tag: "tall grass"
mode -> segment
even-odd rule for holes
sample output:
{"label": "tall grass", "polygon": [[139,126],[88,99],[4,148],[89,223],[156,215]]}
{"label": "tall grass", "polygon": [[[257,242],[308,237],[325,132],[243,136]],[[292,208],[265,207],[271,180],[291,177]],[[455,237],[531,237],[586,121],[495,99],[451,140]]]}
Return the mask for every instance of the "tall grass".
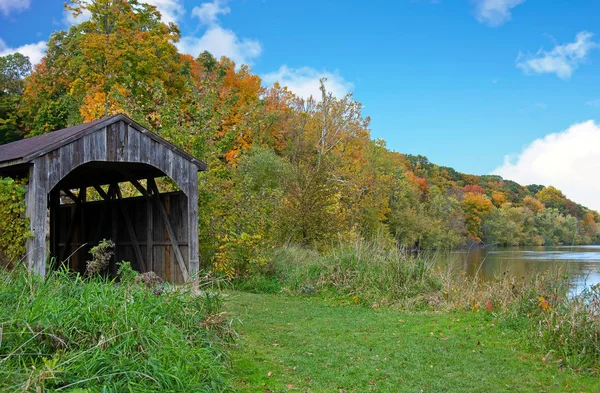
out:
{"label": "tall grass", "polygon": [[357,242],[351,245],[339,245],[331,253],[320,255],[314,252],[292,247],[277,250],[272,259],[279,279],[288,290],[308,294],[319,292],[325,292],[333,296],[349,297],[353,302],[375,306],[398,304],[419,308],[427,306],[433,296],[437,296],[442,287],[442,280],[434,273],[435,267],[432,262],[421,258],[414,258],[400,250],[384,248],[370,242]]}
{"label": "tall grass", "polygon": [[220,298],[207,292],[199,295],[189,287],[171,287],[158,291],[153,291],[133,282],[134,273],[127,263],[120,268],[120,282],[116,283],[99,277],[87,279],[61,271],[53,272],[44,279],[22,270],[0,272],[0,391],[25,392],[62,391],[97,392],[190,392],[194,391],[219,392],[227,390],[228,385],[223,353],[205,326],[207,318],[220,310],[221,302]]}

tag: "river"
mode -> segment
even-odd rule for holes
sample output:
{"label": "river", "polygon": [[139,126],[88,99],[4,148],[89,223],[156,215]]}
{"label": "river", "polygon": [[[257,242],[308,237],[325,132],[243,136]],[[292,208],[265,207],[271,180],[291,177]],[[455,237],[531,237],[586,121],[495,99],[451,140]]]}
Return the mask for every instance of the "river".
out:
{"label": "river", "polygon": [[443,266],[454,266],[459,272],[463,271],[471,277],[477,275],[484,280],[493,280],[506,272],[520,279],[524,279],[533,275],[558,268],[569,275],[572,285],[572,293],[579,293],[585,288],[600,283],[600,245],[592,245],[588,246],[524,247],[498,248],[494,247],[474,248],[468,250],[445,253],[438,253],[437,258]]}

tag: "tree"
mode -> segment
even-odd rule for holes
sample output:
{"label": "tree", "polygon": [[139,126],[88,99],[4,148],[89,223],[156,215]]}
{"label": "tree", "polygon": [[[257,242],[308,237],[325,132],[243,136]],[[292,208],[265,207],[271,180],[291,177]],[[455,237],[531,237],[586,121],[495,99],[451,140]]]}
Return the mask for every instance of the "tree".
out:
{"label": "tree", "polygon": [[567,199],[561,191],[552,186],[542,188],[536,195],[536,198],[541,202],[548,208],[554,208],[564,213],[566,207],[566,203]]}
{"label": "tree", "polygon": [[318,247],[327,246],[339,234],[343,227],[344,215],[341,206],[337,184],[329,179],[326,165],[309,165],[305,162],[293,167],[291,174],[285,179],[285,194],[281,202],[279,211],[280,223],[280,233],[285,241]]}
{"label": "tree", "polygon": [[19,53],[9,55],[0,57],[0,144],[7,143],[22,138],[22,134],[19,133],[21,119],[18,113],[18,109],[24,89],[24,78],[30,74],[32,69],[31,63],[27,57]]}
{"label": "tree", "polygon": [[179,38],[179,31],[175,25],[162,23],[156,7],[133,0],[72,0],[68,8],[75,16],[85,12],[90,12],[90,19],[72,27],[66,32],[56,32],[51,37],[45,59],[35,70],[27,84],[23,110],[29,119],[28,128],[34,134],[45,132],[65,126],[70,122],[89,121],[118,112],[127,114],[143,124],[155,129],[161,126],[157,106],[164,95],[176,95],[183,87],[184,81],[179,71],[179,55],[174,44]]}
{"label": "tree", "polygon": [[487,215],[492,212],[493,204],[486,196],[479,194],[467,193],[462,201],[462,205],[465,215],[467,228],[469,237],[474,241],[481,241],[483,234],[482,223]]}

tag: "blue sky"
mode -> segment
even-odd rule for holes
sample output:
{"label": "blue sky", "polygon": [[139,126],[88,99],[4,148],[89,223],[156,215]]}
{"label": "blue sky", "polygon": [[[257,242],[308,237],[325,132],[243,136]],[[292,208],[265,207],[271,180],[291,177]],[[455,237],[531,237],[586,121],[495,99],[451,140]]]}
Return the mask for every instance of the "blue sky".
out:
{"label": "blue sky", "polygon": [[[590,185],[600,170],[600,148],[589,147],[600,144],[600,36],[600,2],[595,0],[471,0],[321,1],[245,0],[146,0],[160,8],[167,19],[178,23],[182,32],[180,50],[196,55],[203,49],[247,63],[269,84],[278,80],[303,96],[315,91],[320,76],[328,76],[330,87],[338,96],[350,91],[365,106],[364,113],[372,118],[372,137],[385,139],[390,149],[406,153],[425,155],[433,162],[473,174],[499,173],[523,183],[555,184],[574,199],[600,210],[600,186]],[[63,0],[0,0],[0,55],[22,48],[36,58],[52,31],[67,28],[70,22],[63,11]],[[586,184],[572,185],[583,175]]]}

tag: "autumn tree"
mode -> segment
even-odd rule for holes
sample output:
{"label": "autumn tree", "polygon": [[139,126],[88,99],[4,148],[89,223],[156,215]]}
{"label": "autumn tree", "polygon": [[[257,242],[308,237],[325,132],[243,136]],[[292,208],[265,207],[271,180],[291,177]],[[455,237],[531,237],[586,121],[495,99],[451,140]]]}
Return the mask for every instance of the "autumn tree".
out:
{"label": "autumn tree", "polygon": [[174,95],[182,89],[183,83],[179,73],[179,55],[174,44],[179,38],[179,30],[175,25],[162,23],[156,7],[134,0],[73,0],[66,8],[76,16],[85,12],[91,14],[89,19],[70,28],[68,32],[56,32],[51,36],[45,60],[36,68],[27,84],[24,100],[23,110],[29,119],[28,128],[33,134],[50,131],[73,122],[89,121],[115,113],[126,113],[143,124],[155,129],[161,125],[156,106],[164,95]]}
{"label": "autumn tree", "polygon": [[480,242],[483,236],[483,231],[482,224],[487,215],[492,212],[493,204],[486,196],[480,194],[466,193],[462,202],[462,206],[465,214],[466,224],[469,236],[473,241]]}
{"label": "autumn tree", "polygon": [[7,143],[21,138],[22,136],[19,132],[21,119],[18,113],[18,109],[24,89],[24,78],[30,74],[32,67],[28,58],[19,53],[9,55],[0,57],[0,144]]}

